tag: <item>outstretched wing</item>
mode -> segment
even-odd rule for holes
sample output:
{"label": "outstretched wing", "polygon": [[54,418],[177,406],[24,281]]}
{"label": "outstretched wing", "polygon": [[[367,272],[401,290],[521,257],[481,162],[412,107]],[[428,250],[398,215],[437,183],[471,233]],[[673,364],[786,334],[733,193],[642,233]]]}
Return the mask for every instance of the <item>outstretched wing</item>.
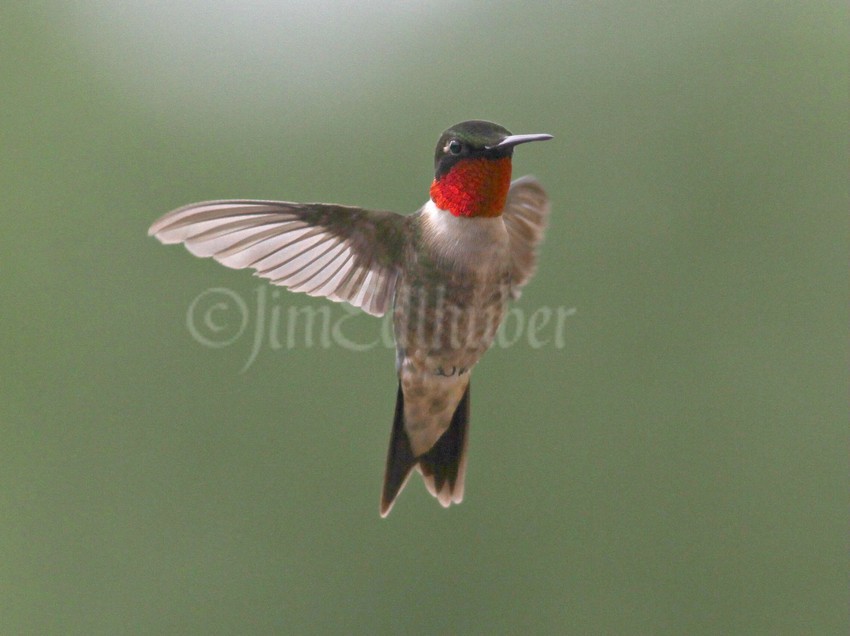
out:
{"label": "outstretched wing", "polygon": [[538,181],[530,176],[525,176],[512,182],[506,201],[503,217],[509,236],[512,261],[512,273],[511,296],[515,299],[519,297],[521,288],[528,282],[536,268],[536,250],[542,239],[548,220],[550,205],[548,196]]}
{"label": "outstretched wing", "polygon": [[231,200],[196,203],[182,207],[163,216],[150,227],[149,233],[165,244],[184,243],[190,252],[200,257],[211,257],[233,269],[253,268],[259,276],[292,290],[349,303],[373,315],[381,316],[391,307],[403,243],[402,230],[405,217],[391,212],[378,212],[352,207],[324,204],[305,204],[271,201]]}

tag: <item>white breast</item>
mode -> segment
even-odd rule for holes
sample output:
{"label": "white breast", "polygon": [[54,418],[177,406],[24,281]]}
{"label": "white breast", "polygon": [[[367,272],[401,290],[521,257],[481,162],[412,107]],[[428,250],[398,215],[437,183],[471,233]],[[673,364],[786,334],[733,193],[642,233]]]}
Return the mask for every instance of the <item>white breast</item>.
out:
{"label": "white breast", "polygon": [[446,261],[463,266],[471,266],[476,268],[494,262],[505,262],[508,255],[509,237],[502,217],[457,217],[447,211],[441,209],[430,199],[422,210],[423,230],[427,243]]}

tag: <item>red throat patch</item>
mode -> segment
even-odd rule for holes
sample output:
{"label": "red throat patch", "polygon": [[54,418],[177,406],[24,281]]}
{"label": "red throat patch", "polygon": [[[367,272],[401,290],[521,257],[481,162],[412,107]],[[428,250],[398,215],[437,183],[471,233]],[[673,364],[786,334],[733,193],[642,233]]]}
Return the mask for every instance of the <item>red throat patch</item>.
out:
{"label": "red throat patch", "polygon": [[510,186],[511,172],[511,157],[503,157],[498,159],[479,158],[462,160],[458,162],[438,180],[434,180],[430,188],[431,199],[440,209],[447,210],[455,216],[472,217],[493,217],[501,215]]}

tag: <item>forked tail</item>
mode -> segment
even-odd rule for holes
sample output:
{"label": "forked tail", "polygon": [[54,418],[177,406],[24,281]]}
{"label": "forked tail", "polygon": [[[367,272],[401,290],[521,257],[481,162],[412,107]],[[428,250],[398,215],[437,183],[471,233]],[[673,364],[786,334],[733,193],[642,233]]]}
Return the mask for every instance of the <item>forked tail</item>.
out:
{"label": "forked tail", "polygon": [[405,428],[404,415],[404,395],[399,382],[395,413],[388,453],[380,510],[381,516],[387,517],[397,496],[404,487],[413,469],[419,470],[430,493],[445,507],[463,500],[470,407],[470,389],[468,383],[448,428],[428,451],[415,457]]}

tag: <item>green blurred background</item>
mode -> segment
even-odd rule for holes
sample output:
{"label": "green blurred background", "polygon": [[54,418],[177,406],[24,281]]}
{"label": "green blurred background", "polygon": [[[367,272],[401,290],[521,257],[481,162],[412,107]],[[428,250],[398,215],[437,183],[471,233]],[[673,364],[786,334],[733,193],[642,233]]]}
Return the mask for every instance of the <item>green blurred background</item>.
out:
{"label": "green blurred background", "polygon": [[[0,10],[0,184],[3,310],[0,421],[0,634],[194,634],[295,633],[848,634],[847,211],[848,20],[845,2],[582,2],[529,4],[435,0],[415,6],[393,3],[5,2]],[[252,303],[259,281],[146,237],[150,222],[177,205],[204,199],[240,197],[330,201],[412,212],[427,198],[435,139],[449,125],[467,118],[491,118],[515,132],[552,132],[555,141],[518,148],[514,174],[535,173],[549,189],[555,208],[536,277],[517,306],[528,314],[542,306],[576,308],[565,323],[564,346],[494,348],[476,370],[466,502],[443,511],[414,478],[386,521],[378,518],[378,498],[395,393],[393,353],[382,346],[361,353],[338,347],[263,348],[243,373],[252,346],[248,335],[221,349],[199,345],[186,327],[186,309],[207,288],[222,287]],[[281,294],[277,305],[323,307],[328,301]],[[363,317],[350,321],[362,338],[374,333],[379,323]]]}

